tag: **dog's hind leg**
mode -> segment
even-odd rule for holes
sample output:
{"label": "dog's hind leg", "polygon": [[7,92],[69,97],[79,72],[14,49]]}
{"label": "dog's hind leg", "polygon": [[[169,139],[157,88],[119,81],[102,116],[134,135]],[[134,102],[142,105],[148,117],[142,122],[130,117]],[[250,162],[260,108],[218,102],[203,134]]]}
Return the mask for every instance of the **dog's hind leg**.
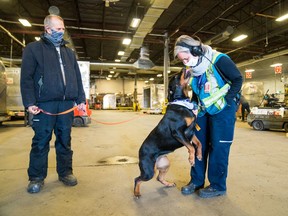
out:
{"label": "dog's hind leg", "polygon": [[143,158],[143,159],[139,161],[139,166],[141,173],[134,181],[134,195],[137,199],[140,198],[141,194],[140,193],[140,184],[143,182],[148,181],[153,178],[154,174],[155,161],[153,157],[143,157],[143,156],[139,158]]}
{"label": "dog's hind leg", "polygon": [[157,180],[161,183],[167,187],[172,187],[176,186],[176,184],[172,182],[169,182],[165,180],[165,176],[168,171],[169,167],[170,167],[170,163],[167,157],[168,156],[159,156],[156,161],[156,168],[158,169],[159,173],[157,177]]}

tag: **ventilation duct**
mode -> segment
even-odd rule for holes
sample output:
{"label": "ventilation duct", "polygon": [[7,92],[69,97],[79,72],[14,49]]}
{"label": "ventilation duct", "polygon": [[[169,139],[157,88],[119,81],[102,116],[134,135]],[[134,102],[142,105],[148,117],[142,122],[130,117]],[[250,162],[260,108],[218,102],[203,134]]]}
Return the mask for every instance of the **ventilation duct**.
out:
{"label": "ventilation duct", "polygon": [[154,25],[162,14],[170,5],[173,1],[174,0],[153,0],[151,5],[148,9],[138,27],[132,39],[130,46],[128,46],[125,50],[125,55],[121,57],[121,61],[124,62],[130,57],[130,54],[135,50],[133,49],[138,49],[142,46],[144,39],[152,30]]}
{"label": "ventilation duct", "polygon": [[234,28],[232,26],[228,26],[225,31],[213,37],[204,43],[207,45],[216,44],[218,44],[228,39],[230,35],[234,32]]}
{"label": "ventilation duct", "polygon": [[154,67],[154,63],[149,59],[149,51],[147,47],[143,46],[142,48],[141,46],[140,53],[140,58],[133,64],[136,68],[141,69],[149,69],[153,67]]}

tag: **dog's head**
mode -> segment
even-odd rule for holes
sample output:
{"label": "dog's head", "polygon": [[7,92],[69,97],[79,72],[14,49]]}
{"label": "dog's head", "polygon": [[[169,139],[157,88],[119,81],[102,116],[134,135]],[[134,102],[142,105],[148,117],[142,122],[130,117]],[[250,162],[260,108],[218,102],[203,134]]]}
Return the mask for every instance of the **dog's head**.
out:
{"label": "dog's head", "polygon": [[190,71],[189,71],[184,68],[180,71],[181,72],[174,76],[169,80],[168,91],[168,102],[172,102],[175,100],[182,100],[189,99],[188,92],[190,87],[189,86],[189,82],[191,75]]}

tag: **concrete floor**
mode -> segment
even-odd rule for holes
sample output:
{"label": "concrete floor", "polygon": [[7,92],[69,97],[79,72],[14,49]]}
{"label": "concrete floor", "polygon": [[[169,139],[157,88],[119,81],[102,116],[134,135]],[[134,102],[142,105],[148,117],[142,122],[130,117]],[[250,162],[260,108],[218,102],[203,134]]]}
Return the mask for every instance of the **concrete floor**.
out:
{"label": "concrete floor", "polygon": [[134,199],[132,192],[134,179],[139,173],[137,162],[137,156],[139,147],[147,135],[161,119],[163,115],[152,115],[123,111],[93,111],[92,124],[84,128],[73,128],[72,137],[72,142],[74,153],[74,173],[78,178],[79,184],[74,187],[67,187],[57,180],[57,174],[55,170],[55,153],[52,140],[49,158],[49,171],[43,190],[38,194],[27,194],[26,189],[28,183],[27,172],[28,159],[33,132],[31,128],[19,125],[21,121],[5,123],[0,129],[0,216],[32,216],[36,215],[47,216],[72,216],[76,215],[87,216],[105,216],[112,215],[117,216],[186,215],[209,216],[242,216],[246,215],[261,216],[283,216],[288,214],[288,139],[284,131],[256,131],[249,127],[247,123],[237,121],[235,135],[235,140],[231,148],[228,181],[228,190],[226,196],[209,199],[201,199],[195,194],[187,196],[181,195],[180,188],[190,180],[187,149],[182,148],[169,155],[172,165],[166,179],[174,181],[177,186],[173,188],[165,188],[154,179],[142,185],[142,197],[138,200]]}

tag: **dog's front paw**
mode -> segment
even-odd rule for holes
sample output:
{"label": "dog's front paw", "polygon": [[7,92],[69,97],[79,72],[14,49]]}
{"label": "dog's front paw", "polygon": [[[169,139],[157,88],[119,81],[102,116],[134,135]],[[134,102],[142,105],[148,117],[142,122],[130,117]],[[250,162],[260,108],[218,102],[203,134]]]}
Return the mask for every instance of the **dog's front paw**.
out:
{"label": "dog's front paw", "polygon": [[189,159],[188,160],[191,166],[194,166],[195,164],[195,159],[194,155],[189,155]]}
{"label": "dog's front paw", "polygon": [[197,159],[200,161],[202,161],[202,153],[201,155],[197,155]]}

